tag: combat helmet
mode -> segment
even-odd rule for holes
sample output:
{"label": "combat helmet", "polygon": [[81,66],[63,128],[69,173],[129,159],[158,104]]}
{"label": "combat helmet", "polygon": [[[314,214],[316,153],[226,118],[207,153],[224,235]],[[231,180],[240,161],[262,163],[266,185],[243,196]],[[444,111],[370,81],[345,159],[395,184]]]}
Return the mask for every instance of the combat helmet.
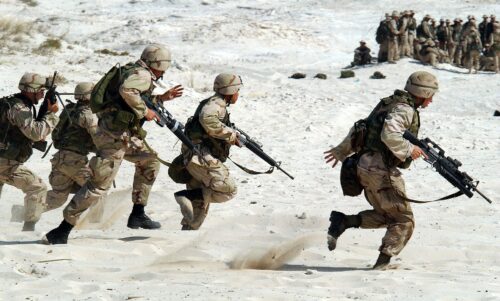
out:
{"label": "combat helmet", "polygon": [[408,91],[411,94],[415,96],[424,98],[428,98],[433,97],[434,93],[438,91],[438,82],[436,77],[430,73],[425,71],[418,71],[411,74],[408,79],[405,86],[404,90]]}
{"label": "combat helmet", "polygon": [[215,77],[213,90],[218,93],[224,95],[232,95],[237,93],[243,85],[242,81],[240,76],[232,74],[225,73],[221,73],[216,78]]}
{"label": "combat helmet", "polygon": [[141,55],[141,60],[145,62],[150,68],[161,71],[166,71],[170,67],[171,63],[171,54],[169,50],[166,46],[159,44],[151,44],[146,47],[143,51]]}
{"label": "combat helmet", "polygon": [[92,90],[94,88],[94,84],[91,82],[81,82],[76,85],[74,92],[74,97],[76,100],[89,101]]}
{"label": "combat helmet", "polygon": [[18,88],[22,91],[28,92],[35,93],[39,92],[42,89],[46,87],[47,78],[35,73],[31,73],[27,72],[21,78],[19,82]]}

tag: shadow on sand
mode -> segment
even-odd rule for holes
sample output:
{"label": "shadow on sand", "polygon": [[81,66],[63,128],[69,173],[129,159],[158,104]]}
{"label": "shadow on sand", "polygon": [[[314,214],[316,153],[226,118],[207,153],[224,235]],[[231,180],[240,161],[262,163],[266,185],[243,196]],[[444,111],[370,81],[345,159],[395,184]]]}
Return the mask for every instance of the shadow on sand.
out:
{"label": "shadow on sand", "polygon": [[284,271],[302,271],[304,272],[308,270],[312,270],[320,272],[338,272],[359,271],[365,271],[372,270],[371,268],[367,268],[345,267],[333,267],[313,266],[299,265],[295,265],[285,264],[279,269],[277,270]]}

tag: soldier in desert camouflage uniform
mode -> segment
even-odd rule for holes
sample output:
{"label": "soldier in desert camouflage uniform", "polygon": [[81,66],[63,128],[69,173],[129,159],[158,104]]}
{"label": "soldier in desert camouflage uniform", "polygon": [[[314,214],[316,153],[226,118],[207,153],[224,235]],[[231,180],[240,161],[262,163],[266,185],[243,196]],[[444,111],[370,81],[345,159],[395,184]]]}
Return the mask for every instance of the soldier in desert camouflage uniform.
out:
{"label": "soldier in desert camouflage uniform", "polygon": [[500,24],[499,22],[495,22],[494,24],[493,22],[493,31],[490,35],[490,37],[489,44],[490,44],[494,54],[495,70],[496,74],[500,72]]}
{"label": "soldier in desert camouflage uniform", "polygon": [[187,190],[178,191],[173,195],[180,206],[183,217],[181,222],[183,230],[196,230],[200,228],[207,214],[210,203],[219,203],[228,201],[236,195],[237,190],[235,182],[230,175],[227,167],[223,164],[229,156],[229,150],[232,145],[243,146],[239,141],[239,133],[230,127],[229,113],[226,108],[237,101],[242,83],[241,78],[235,74],[218,74],[214,82],[214,88],[215,94],[209,98],[201,101],[194,115],[186,124],[186,133],[194,143],[198,145],[203,156],[202,158],[183,147],[184,164],[192,178],[187,185]]}
{"label": "soldier in desert camouflage uniform", "polygon": [[417,23],[416,19],[414,18],[414,14],[415,14],[413,10],[409,10],[409,17],[408,24],[407,29],[408,27],[408,44],[410,52],[410,57],[415,57],[414,50],[414,41],[416,37],[416,33]]}
{"label": "soldier in desert camouflage uniform", "polygon": [[466,48],[466,52],[465,54],[467,58],[467,62],[469,69],[469,73],[472,73],[472,69],[474,69],[476,73],[479,69],[479,62],[481,53],[483,48],[481,42],[479,33],[477,31],[471,30],[465,38]]}
{"label": "soldier in desert camouflage uniform", "polygon": [[25,208],[23,231],[33,231],[36,223],[44,209],[44,204],[47,191],[47,187],[39,177],[23,165],[32,154],[33,143],[45,139],[55,127],[59,119],[56,113],[58,109],[57,103],[53,104],[47,101],[47,112],[41,119],[36,119],[35,105],[44,97],[44,91],[46,83],[46,78],[34,73],[25,73],[19,83],[20,93],[0,99],[0,183],[11,185],[25,192],[24,204]]}
{"label": "soldier in desert camouflage uniform", "polygon": [[60,151],[55,153],[51,161],[52,165],[52,170],[49,176],[49,181],[53,189],[47,193],[47,211],[60,207],[66,202],[69,194],[77,192],[87,181],[90,177],[91,171],[88,165],[88,160],[87,155],[91,152],[96,152],[96,148],[92,139],[95,135],[97,130],[97,116],[93,114],[89,106],[90,97],[94,84],[89,82],[83,82],[76,85],[74,93],[78,103],[67,105],[65,110],[61,114],[61,119],[58,125],[52,134],[53,146]]}
{"label": "soldier in desert camouflage uniform", "polygon": [[420,61],[425,64],[429,64],[436,67],[439,59],[439,53],[438,48],[437,48],[435,43],[430,39],[428,39],[423,45],[421,50],[420,51]]}
{"label": "soldier in desert camouflage uniform", "polygon": [[[405,91],[396,90],[393,95],[382,99],[366,120],[366,135],[363,144],[357,154],[357,175],[365,193],[365,197],[374,209],[362,211],[355,215],[349,215],[333,210],[330,217],[331,224],[328,230],[328,246],[331,251],[336,248],[338,237],[348,228],[363,228],[367,229],[386,228],[386,233],[379,249],[380,253],[373,269],[383,269],[389,264],[391,257],[398,255],[411,237],[415,224],[413,213],[405,193],[404,181],[398,168],[407,168],[413,160],[425,155],[421,149],[402,137],[404,130],[408,130],[417,137],[420,121],[418,108],[426,108],[432,101],[433,95],[438,89],[437,79],[430,73],[423,71],[412,73],[407,81]],[[339,161],[344,162],[346,158],[354,153],[351,142],[351,134],[355,131],[353,126],[346,138],[337,146],[326,152],[327,163],[333,162],[333,168]]]}
{"label": "soldier in desert camouflage uniform", "polygon": [[149,98],[155,101],[166,101],[182,95],[182,86],[177,86],[157,97],[152,96],[153,82],[164,74],[171,62],[171,56],[169,51],[165,46],[154,44],[145,48],[140,59],[135,63],[130,63],[122,67],[110,81],[106,88],[105,101],[102,110],[98,112],[99,121],[94,140],[97,150],[97,156],[92,158],[89,164],[92,171],[92,176],[87,182],[75,195],[64,211],[64,219],[60,226],[52,230],[44,237],[44,241],[50,244],[66,244],[70,232],[82,213],[107,193],[118,171],[123,159],[134,163],[136,168],[134,178],[132,194],[133,208],[127,223],[127,227],[134,228],[156,229],[161,227],[160,223],[151,220],[144,211],[152,186],[155,181],[159,171],[160,163],[155,152],[149,149],[144,142],[145,132],[142,128],[142,120],[150,121],[158,118],[155,112],[147,108],[142,98]]}
{"label": "soldier in desert camouflage uniform", "polygon": [[393,17],[389,23],[388,49],[388,62],[391,63],[396,63],[397,60],[399,60],[399,56],[398,37],[399,37],[401,33],[398,28],[399,14],[397,11],[393,11],[391,16]]}

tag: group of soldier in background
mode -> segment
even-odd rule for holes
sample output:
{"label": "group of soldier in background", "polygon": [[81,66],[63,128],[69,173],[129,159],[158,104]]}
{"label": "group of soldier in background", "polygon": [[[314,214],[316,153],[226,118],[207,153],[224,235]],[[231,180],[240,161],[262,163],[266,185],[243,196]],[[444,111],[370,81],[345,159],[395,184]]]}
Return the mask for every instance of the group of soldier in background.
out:
{"label": "group of soldier in background", "polygon": [[[71,231],[78,221],[82,213],[105,197],[117,174],[124,159],[135,165],[131,197],[133,206],[126,225],[130,228],[156,229],[161,227],[159,222],[151,220],[144,211],[152,187],[158,175],[161,161],[154,150],[149,147],[145,140],[146,132],[142,125],[148,121],[160,121],[159,113],[150,107],[148,103],[158,104],[182,96],[183,88],[179,84],[160,95],[153,95],[153,90],[171,63],[171,53],[164,45],[152,44],[145,48],[139,60],[120,67],[113,67],[98,83],[82,82],[76,85],[74,93],[75,103],[68,104],[60,115],[56,115],[59,109],[54,84],[57,77],[47,78],[35,73],[25,73],[19,81],[19,93],[0,98],[0,185],[7,184],[22,190],[25,194],[22,218],[24,222],[23,231],[33,231],[43,212],[60,207],[67,201],[69,194],[75,194],[63,211],[63,219],[60,225],[47,233],[43,240],[50,244],[66,244]],[[174,195],[181,208],[183,230],[197,230],[207,215],[209,203],[224,202],[233,198],[236,193],[235,181],[230,177],[228,169],[223,163],[228,156],[231,145],[243,146],[239,133],[230,127],[227,107],[236,102],[242,82],[238,75],[221,73],[214,81],[214,95],[200,103],[190,126],[186,125],[187,135],[199,151],[193,152],[183,146],[179,162],[186,179],[187,188]],[[23,164],[31,157],[35,143],[45,140],[50,134],[56,151],[51,161],[53,169],[48,178],[53,190],[48,191],[45,182]],[[37,115],[36,105],[44,98],[41,108]],[[88,155],[92,153],[96,154],[89,160]]]}
{"label": "group of soldier in background", "polygon": [[394,63],[402,57],[410,57],[419,60],[423,63],[435,66],[439,63],[450,63],[460,67],[468,68],[470,73],[474,70],[492,71],[498,73],[500,69],[500,24],[494,15],[488,16],[483,14],[483,21],[477,24],[474,16],[470,15],[465,23],[459,18],[455,18],[452,23],[450,19],[440,19],[439,23],[429,15],[425,15],[419,25],[414,17],[414,11],[410,10],[399,13],[395,11],[390,14],[386,12],[385,19],[379,23],[376,33],[376,41],[380,46],[377,61]]}

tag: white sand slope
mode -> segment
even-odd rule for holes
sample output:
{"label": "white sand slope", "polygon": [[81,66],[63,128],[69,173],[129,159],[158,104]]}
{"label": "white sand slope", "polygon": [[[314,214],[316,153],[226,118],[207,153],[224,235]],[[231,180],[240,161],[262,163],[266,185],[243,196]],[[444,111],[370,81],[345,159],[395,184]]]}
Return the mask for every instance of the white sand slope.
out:
{"label": "white sand slope", "polygon": [[[432,68],[406,58],[395,65],[384,64],[357,69],[355,78],[339,80],[340,68],[348,64],[360,39],[365,39],[376,54],[374,33],[383,14],[392,10],[415,9],[419,20],[426,12],[435,17],[453,18],[495,13],[500,16],[500,5],[495,1],[380,1],[258,0],[254,1],[186,0],[36,1],[36,6],[26,4],[34,1],[0,0],[0,95],[15,94],[18,80],[25,70],[49,74],[57,69],[67,80],[58,91],[71,92],[78,81],[96,81],[114,64],[136,60],[147,43],[160,42],[170,46],[175,62],[165,75],[167,85],[182,84],[186,88],[185,96],[166,105],[170,112],[183,123],[193,113],[199,101],[210,95],[213,77],[224,71],[240,73],[245,85],[238,103],[230,108],[232,120],[264,144],[264,149],[297,178],[293,182],[278,171],[270,175],[250,176],[228,163],[240,189],[236,198],[225,204],[214,204],[201,231],[180,232],[181,214],[172,194],[183,187],[169,180],[166,168],[162,168],[146,208],[149,215],[162,223],[162,230],[153,231],[128,229],[125,224],[132,205],[129,197],[135,167],[125,161],[104,207],[104,219],[99,223],[91,223],[92,217],[83,218],[66,246],[46,246],[38,243],[43,234],[62,222],[62,208],[43,215],[34,233],[21,232],[21,223],[10,222],[10,206],[22,203],[23,193],[9,186],[3,187],[0,206],[0,300],[399,300],[500,300],[500,226],[499,222],[500,182],[500,121],[492,112],[500,107],[500,75],[481,72],[477,75],[466,75],[466,70],[447,65]],[[471,199],[463,196],[446,202],[413,206],[417,226],[412,239],[388,271],[371,271],[384,230],[349,230],[340,238],[336,252],[329,252],[326,246],[326,232],[331,209],[352,213],[370,208],[362,196],[354,198],[343,197],[339,184],[339,168],[332,169],[323,162],[323,152],[340,141],[354,121],[364,117],[380,99],[403,87],[407,76],[418,69],[435,73],[440,82],[440,90],[430,107],[422,111],[421,135],[430,137],[441,145],[449,155],[463,161],[462,169],[481,181],[479,188],[495,202],[490,205],[476,195]],[[431,199],[453,192],[453,188],[424,162],[417,162],[404,173],[409,197]],[[171,160],[179,153],[180,145],[169,131],[148,123],[148,141],[164,159]],[[266,170],[266,164],[245,149],[235,149],[231,158],[252,168]],[[50,171],[50,162],[37,151],[26,165],[46,180]],[[52,52],[38,48],[48,38],[60,40],[61,48]],[[388,77],[384,80],[368,79],[374,71],[381,71]],[[128,53],[121,56],[94,53],[103,49]],[[308,76],[302,80],[288,79],[295,72],[304,72]],[[312,79],[319,72],[328,74],[328,80]]]}

